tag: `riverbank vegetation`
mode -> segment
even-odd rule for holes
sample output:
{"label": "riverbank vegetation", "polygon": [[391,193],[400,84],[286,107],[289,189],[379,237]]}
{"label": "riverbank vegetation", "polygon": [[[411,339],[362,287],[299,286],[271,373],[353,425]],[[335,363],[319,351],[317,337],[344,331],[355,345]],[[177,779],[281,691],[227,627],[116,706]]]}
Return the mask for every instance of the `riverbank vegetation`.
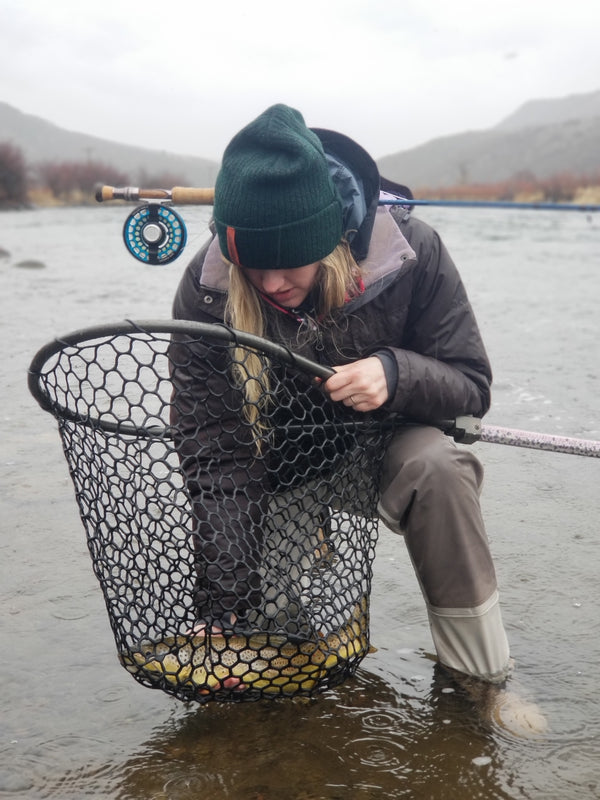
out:
{"label": "riverbank vegetation", "polygon": [[[116,186],[136,185],[151,188],[167,188],[189,185],[184,175],[138,173],[128,174],[103,163],[91,160],[51,162],[28,164],[21,150],[12,143],[0,141],[0,209],[46,206],[94,204],[94,189],[99,183]],[[414,191],[415,197],[429,199],[484,201],[544,202],[572,202],[578,204],[600,204],[600,173],[589,175],[558,174],[542,180],[530,173],[523,173],[503,182],[484,184],[463,184],[451,187],[417,187]]]}
{"label": "riverbank vegetation", "polygon": [[466,184],[449,187],[422,187],[415,192],[415,197],[427,199],[476,201],[498,201],[540,203],[600,204],[600,173],[588,175],[575,175],[568,173],[560,173],[541,180],[532,174],[520,174],[502,182],[482,184]]}
{"label": "riverbank vegetation", "polygon": [[0,143],[0,209],[14,209],[41,206],[67,206],[95,204],[95,188],[99,183],[115,186],[133,185],[169,188],[176,185],[186,185],[185,177],[178,175],[158,173],[153,175],[142,170],[134,174],[128,174],[107,164],[95,160],[46,162],[28,165],[21,150],[12,143]]}

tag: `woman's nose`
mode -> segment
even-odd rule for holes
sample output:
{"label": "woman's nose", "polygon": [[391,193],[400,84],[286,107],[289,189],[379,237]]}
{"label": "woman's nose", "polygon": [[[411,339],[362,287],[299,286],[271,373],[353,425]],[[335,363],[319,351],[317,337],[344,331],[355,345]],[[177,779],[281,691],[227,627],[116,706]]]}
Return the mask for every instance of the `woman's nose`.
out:
{"label": "woman's nose", "polygon": [[284,288],[285,284],[285,271],[281,270],[264,270],[261,278],[263,291],[267,294],[272,294]]}

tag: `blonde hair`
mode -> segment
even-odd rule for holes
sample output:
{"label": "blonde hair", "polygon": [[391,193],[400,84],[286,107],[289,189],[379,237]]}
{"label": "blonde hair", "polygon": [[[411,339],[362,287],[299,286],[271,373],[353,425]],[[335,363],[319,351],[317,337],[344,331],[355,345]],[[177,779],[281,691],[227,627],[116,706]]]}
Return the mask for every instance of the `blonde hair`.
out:
{"label": "blonde hair", "polygon": [[[321,259],[315,286],[315,315],[318,323],[331,321],[332,313],[360,291],[361,282],[361,272],[346,241],[342,240],[331,254]],[[241,386],[244,396],[243,414],[253,429],[254,439],[259,453],[268,428],[261,417],[267,405],[270,387],[269,374],[269,362],[266,356],[247,348],[234,346],[232,350],[234,379]],[[229,286],[225,314],[226,322],[235,329],[264,337],[266,332],[266,321],[263,304],[258,292],[245,275],[244,269],[228,261],[229,265]]]}

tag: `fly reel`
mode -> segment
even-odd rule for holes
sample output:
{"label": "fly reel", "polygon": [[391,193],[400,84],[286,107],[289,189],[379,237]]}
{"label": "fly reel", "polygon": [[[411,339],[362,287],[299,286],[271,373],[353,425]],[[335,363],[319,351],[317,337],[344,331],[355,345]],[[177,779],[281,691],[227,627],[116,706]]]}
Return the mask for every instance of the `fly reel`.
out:
{"label": "fly reel", "polygon": [[127,217],[123,230],[123,236],[127,249],[137,260],[150,264],[166,264],[177,258],[185,246],[187,239],[187,232],[182,218],[171,208],[160,203],[153,202],[140,205]]}

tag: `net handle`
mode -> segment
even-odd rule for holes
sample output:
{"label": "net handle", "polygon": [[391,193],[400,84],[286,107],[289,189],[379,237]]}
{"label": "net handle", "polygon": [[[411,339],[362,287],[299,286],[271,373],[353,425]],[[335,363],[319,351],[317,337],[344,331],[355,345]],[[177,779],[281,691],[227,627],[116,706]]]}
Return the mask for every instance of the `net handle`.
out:
{"label": "net handle", "polygon": [[118,323],[109,323],[80,329],[56,338],[41,348],[34,356],[28,370],[28,389],[42,409],[50,412],[59,418],[63,418],[113,433],[149,437],[171,436],[170,429],[161,426],[143,427],[82,416],[52,401],[43,386],[43,367],[50,358],[66,348],[86,341],[127,334],[172,334],[187,335],[219,343],[239,345],[260,351],[269,356],[276,357],[280,362],[293,367],[307,375],[325,380],[335,373],[331,368],[312,361],[292,351],[288,348],[252,334],[236,330],[222,323],[207,323],[179,320],[158,321],[154,320],[131,321],[127,320]]}

